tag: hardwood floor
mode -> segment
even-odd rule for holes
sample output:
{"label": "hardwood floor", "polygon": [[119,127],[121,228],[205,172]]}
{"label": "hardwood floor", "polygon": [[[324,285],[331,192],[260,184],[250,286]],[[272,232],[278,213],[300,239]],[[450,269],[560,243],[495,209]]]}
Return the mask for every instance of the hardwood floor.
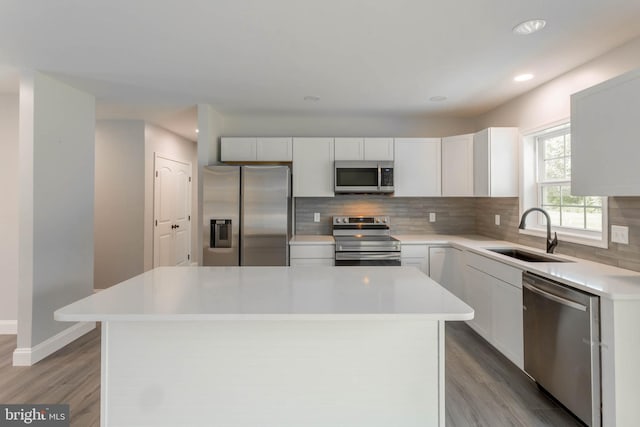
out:
{"label": "hardwood floor", "polygon": [[71,427],[88,427],[99,426],[100,412],[100,329],[97,328],[40,362],[30,367],[12,367],[12,354],[16,346],[16,335],[0,335],[0,404],[15,404],[26,403],[47,404],[64,403],[70,405]]}
{"label": "hardwood floor", "polygon": [[582,425],[566,411],[540,391],[532,380],[505,357],[485,341],[463,322],[446,322],[446,425],[450,427],[485,426],[489,427],[514,426],[578,426]]}
{"label": "hardwood floor", "polygon": [[[446,322],[446,422],[449,427],[481,426],[485,427],[516,426],[580,426],[578,422],[539,390],[529,378],[464,324],[460,322]],[[71,413],[71,426],[84,427],[99,426],[100,376],[100,333],[98,328],[32,367],[15,367],[11,365],[13,351],[16,345],[16,337],[9,335],[0,335],[0,403],[69,403]]]}

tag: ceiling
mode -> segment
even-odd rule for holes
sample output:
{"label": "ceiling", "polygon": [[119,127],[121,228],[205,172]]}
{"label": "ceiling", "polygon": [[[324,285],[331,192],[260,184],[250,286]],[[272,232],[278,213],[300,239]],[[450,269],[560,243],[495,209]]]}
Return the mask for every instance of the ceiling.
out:
{"label": "ceiling", "polygon": [[[222,114],[272,114],[443,115],[463,117],[479,115],[625,42],[640,35],[640,0],[482,0],[435,1],[431,0],[185,0],[179,1],[131,0],[0,0],[0,92],[17,86],[15,70],[24,67],[45,71],[97,96],[99,118],[143,118],[193,138],[196,122],[194,104],[210,103]],[[547,19],[546,29],[530,36],[516,36],[510,31],[517,23],[534,18]],[[535,74],[533,81],[513,83],[514,75],[526,72]],[[433,96],[447,96],[444,102],[429,102]],[[304,101],[305,96],[319,97],[320,101]]]}

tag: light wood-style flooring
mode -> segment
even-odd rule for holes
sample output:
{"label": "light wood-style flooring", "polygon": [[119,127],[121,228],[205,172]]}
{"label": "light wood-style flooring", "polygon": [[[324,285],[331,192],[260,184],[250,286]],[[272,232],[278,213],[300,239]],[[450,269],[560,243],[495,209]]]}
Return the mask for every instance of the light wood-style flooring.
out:
{"label": "light wood-style flooring", "polygon": [[459,427],[474,426],[500,427],[505,426],[582,426],[574,417],[539,390],[534,381],[485,341],[463,322],[447,322],[445,335],[446,339],[446,425]]}
{"label": "light wood-style flooring", "polygon": [[[543,394],[529,378],[470,329],[466,324],[459,322],[446,322],[446,426],[464,427],[471,426],[495,427],[506,426],[579,426],[580,424],[564,410]],[[32,367],[13,367],[11,362],[16,343],[16,336],[0,335],[0,404],[22,403],[70,403],[71,426],[90,427],[99,425],[100,378],[100,333],[98,328]]]}
{"label": "light wood-style flooring", "polygon": [[97,328],[40,362],[30,367],[12,367],[12,354],[16,346],[16,335],[0,335],[0,404],[20,404],[24,403],[43,404],[70,404],[71,427],[88,427],[99,426],[100,414],[100,329]]}

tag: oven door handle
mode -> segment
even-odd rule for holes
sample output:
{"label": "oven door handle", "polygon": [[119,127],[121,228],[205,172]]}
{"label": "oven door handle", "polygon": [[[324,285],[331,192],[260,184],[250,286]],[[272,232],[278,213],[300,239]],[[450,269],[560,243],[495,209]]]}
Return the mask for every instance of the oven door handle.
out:
{"label": "oven door handle", "polygon": [[366,252],[335,252],[335,260],[387,260],[387,259],[391,260],[400,259],[400,254],[396,252],[397,253],[388,253]]}
{"label": "oven door handle", "polygon": [[401,253],[400,248],[396,246],[392,247],[386,246],[369,246],[365,248],[359,247],[351,247],[344,245],[338,245],[336,253],[345,252],[357,252],[361,253],[366,252],[388,252]]}

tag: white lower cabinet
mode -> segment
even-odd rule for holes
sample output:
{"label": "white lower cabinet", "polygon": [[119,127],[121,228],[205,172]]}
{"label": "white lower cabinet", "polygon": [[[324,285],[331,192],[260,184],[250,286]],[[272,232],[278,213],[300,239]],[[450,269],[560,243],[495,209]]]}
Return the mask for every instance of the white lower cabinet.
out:
{"label": "white lower cabinet", "polygon": [[491,329],[492,323],[491,319],[492,311],[492,289],[491,276],[479,271],[472,267],[467,266],[465,272],[465,302],[473,308],[475,313],[473,319],[467,323],[486,340],[491,342]]}
{"label": "white lower cabinet", "polygon": [[457,248],[433,246],[429,248],[429,276],[459,298],[463,298],[464,287],[463,262],[463,252]]}
{"label": "white lower cabinet", "polygon": [[494,279],[492,291],[492,344],[514,363],[521,368],[523,368],[523,324],[522,301],[522,289],[498,279]]}
{"label": "white lower cabinet", "polygon": [[335,244],[325,244],[311,245],[307,244],[301,245],[290,244],[290,266],[334,266],[335,248]]}
{"label": "white lower cabinet", "polygon": [[521,369],[523,369],[523,330],[521,270],[476,254],[466,252],[464,301],[474,309],[475,315],[474,319],[468,322],[471,327]]}
{"label": "white lower cabinet", "polygon": [[401,266],[413,266],[417,268],[423,273],[428,274],[429,272],[429,258],[428,251],[429,249],[427,245],[419,244],[401,244]]}

